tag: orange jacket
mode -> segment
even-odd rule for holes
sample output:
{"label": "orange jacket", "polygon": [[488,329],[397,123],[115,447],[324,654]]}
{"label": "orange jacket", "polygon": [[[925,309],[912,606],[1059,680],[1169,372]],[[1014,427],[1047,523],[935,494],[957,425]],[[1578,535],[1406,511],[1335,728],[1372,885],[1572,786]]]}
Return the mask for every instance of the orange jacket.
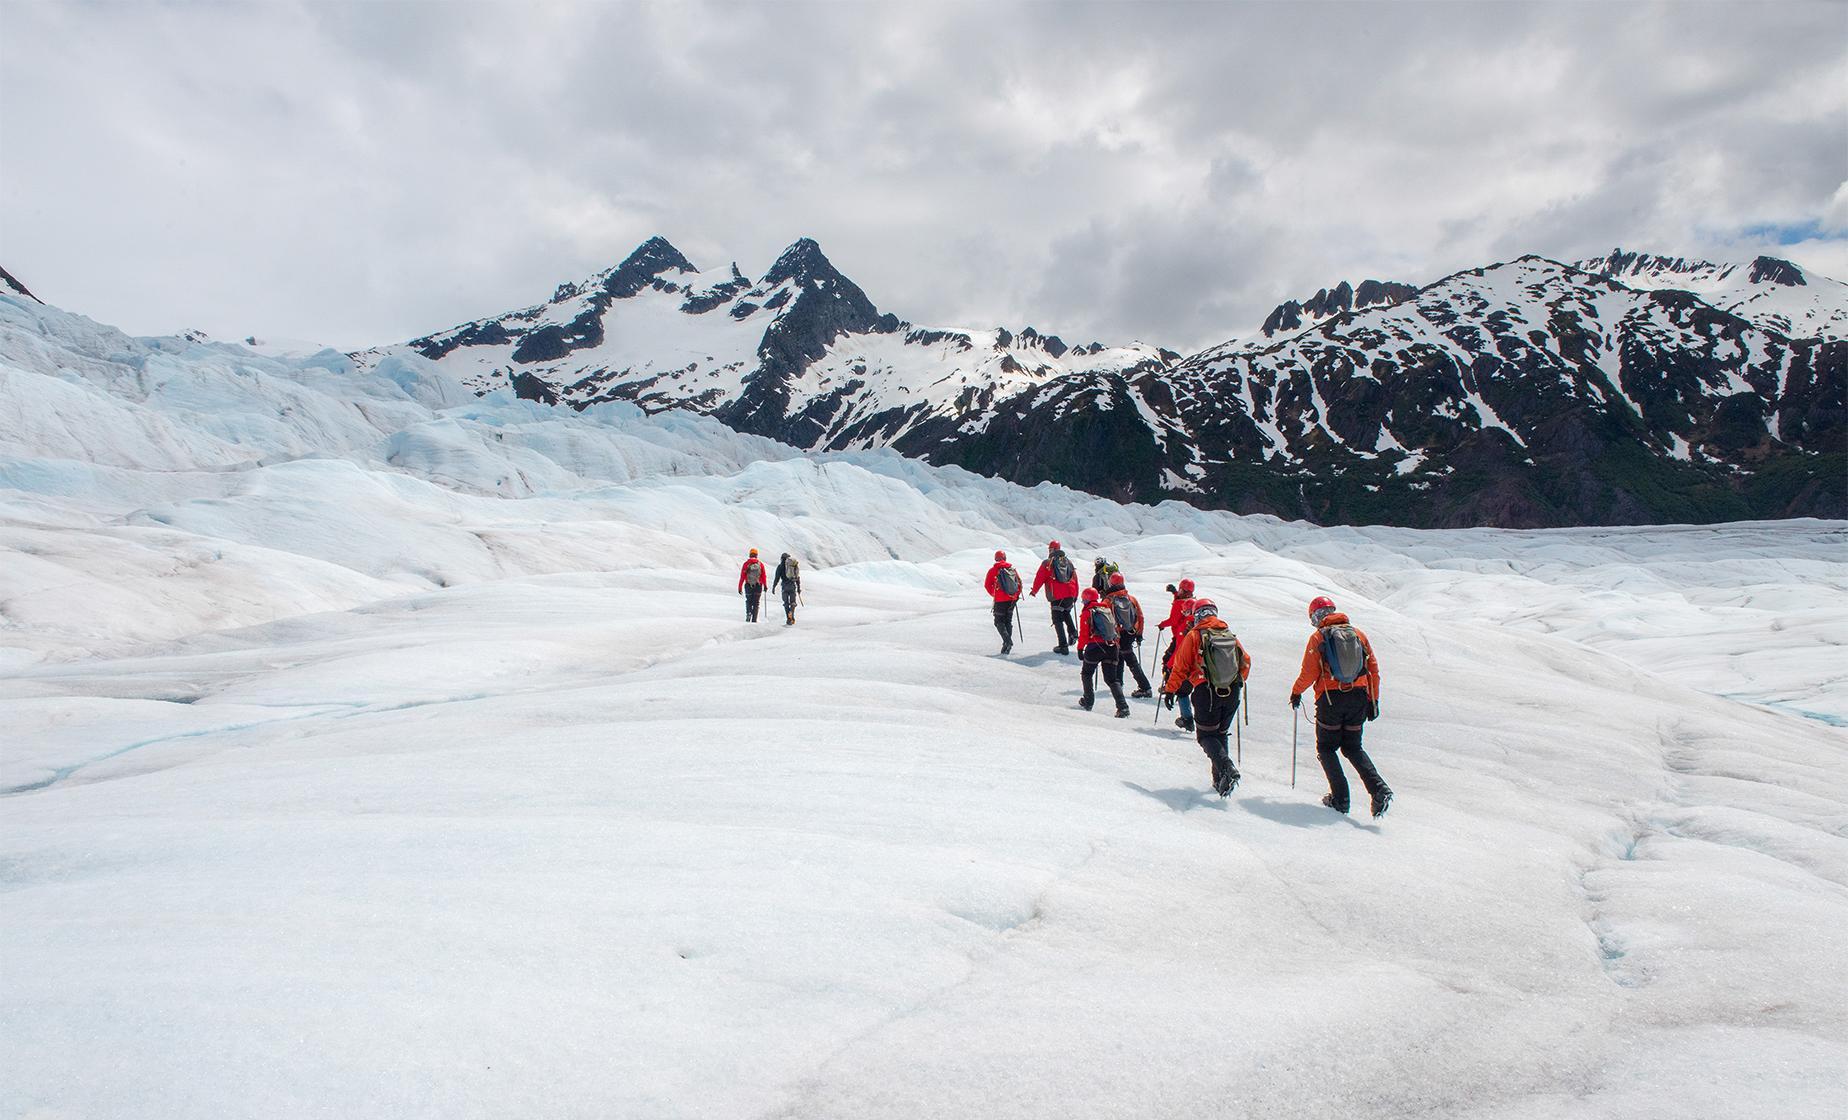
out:
{"label": "orange jacket", "polygon": [[751,557],[745,561],[741,569],[738,585],[738,590],[742,592],[747,583],[761,587],[766,582],[764,566],[757,557]]}
{"label": "orange jacket", "polygon": [[1167,619],[1158,625],[1158,629],[1170,629],[1178,640],[1191,623],[1191,617],[1195,600],[1193,597],[1176,595],[1171,602],[1170,614]]}
{"label": "orange jacket", "polygon": [[[1209,618],[1188,632],[1177,647],[1162,690],[1169,693],[1179,693],[1183,688],[1206,683],[1206,676],[1200,649],[1200,634],[1202,630],[1228,630],[1227,622],[1218,618]],[[1245,658],[1241,681],[1248,680],[1252,659],[1235,637],[1235,642]]]}
{"label": "orange jacket", "polygon": [[[1322,656],[1322,633],[1320,627],[1308,639],[1299,675],[1292,687],[1292,697],[1312,687],[1318,699],[1330,690],[1347,690],[1353,688],[1364,688],[1371,700],[1378,701],[1380,693],[1380,678],[1378,664],[1367,636],[1356,628],[1356,633],[1365,652],[1365,670],[1350,687],[1342,685],[1330,672]],[[1324,617],[1322,627],[1351,623],[1345,613],[1335,612]]]}

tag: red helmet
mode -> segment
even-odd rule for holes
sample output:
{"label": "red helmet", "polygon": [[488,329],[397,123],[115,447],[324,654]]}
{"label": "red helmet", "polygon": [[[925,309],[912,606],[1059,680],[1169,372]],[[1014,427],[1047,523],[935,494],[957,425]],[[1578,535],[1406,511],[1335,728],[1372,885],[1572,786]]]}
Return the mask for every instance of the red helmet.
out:
{"label": "red helmet", "polygon": [[1308,604],[1308,614],[1312,621],[1320,623],[1320,616],[1336,611],[1335,601],[1326,596],[1318,596]]}
{"label": "red helmet", "polygon": [[1185,596],[1192,596],[1195,591],[1195,583],[1190,579],[1182,579],[1178,585],[1178,589],[1181,594]]}
{"label": "red helmet", "polygon": [[1082,600],[1086,605],[1098,602],[1099,594],[1095,588],[1087,587],[1083,589]]}
{"label": "red helmet", "polygon": [[994,554],[995,561],[1000,562],[1006,561],[1007,557],[1005,551],[997,550]]}
{"label": "red helmet", "polygon": [[1053,540],[1049,542],[1048,549],[1051,550],[1057,550],[1061,548],[1061,543],[1057,540]]}
{"label": "red helmet", "polygon": [[1124,588],[1126,585],[1124,577],[1120,572],[1112,574],[1109,579],[1109,586],[1113,589]]}
{"label": "red helmet", "polygon": [[1210,618],[1218,618],[1217,606],[1209,599],[1200,599],[1193,604],[1192,619],[1196,625]]}

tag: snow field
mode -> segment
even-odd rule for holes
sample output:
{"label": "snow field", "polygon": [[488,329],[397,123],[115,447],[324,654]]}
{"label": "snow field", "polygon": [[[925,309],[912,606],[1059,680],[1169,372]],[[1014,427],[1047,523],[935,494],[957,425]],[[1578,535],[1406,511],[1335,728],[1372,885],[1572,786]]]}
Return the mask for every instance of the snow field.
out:
{"label": "snow field", "polygon": [[[0,942],[0,1116],[1029,1116],[1834,1117],[1848,1059],[1848,829],[1839,635],[1848,616],[1847,526],[1817,523],[1531,533],[1323,529],[1015,487],[881,455],[798,457],[702,421],[609,408],[573,416],[499,398],[455,403],[432,371],[408,361],[391,377],[194,346],[164,369],[173,391],[147,395],[134,372],[163,346],[0,300],[0,416],[29,416],[47,383],[120,406],[66,411],[64,427],[0,428]],[[1044,605],[1028,599],[1015,657],[1001,660],[979,580],[997,546],[1027,575],[1055,535],[1086,570],[1099,551],[1121,562],[1149,616],[1165,617],[1164,583],[1193,576],[1255,655],[1241,787],[1228,803],[1210,796],[1200,749],[1140,700],[1127,721],[1079,711],[1076,659],[1052,656]],[[1333,594],[1380,650],[1386,694],[1367,746],[1400,799],[1382,822],[1330,813],[1306,723],[1292,790],[1288,698],[1315,593]],[[796,627],[743,623],[735,569],[750,545],[803,558],[806,600]]]}

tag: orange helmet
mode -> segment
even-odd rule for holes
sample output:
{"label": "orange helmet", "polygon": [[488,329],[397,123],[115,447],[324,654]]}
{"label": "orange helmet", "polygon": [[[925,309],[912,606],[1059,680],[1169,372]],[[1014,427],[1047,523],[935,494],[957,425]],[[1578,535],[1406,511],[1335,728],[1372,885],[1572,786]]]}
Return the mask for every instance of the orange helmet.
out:
{"label": "orange helmet", "polygon": [[749,550],[749,554],[752,558],[758,556],[758,549],[753,548]]}

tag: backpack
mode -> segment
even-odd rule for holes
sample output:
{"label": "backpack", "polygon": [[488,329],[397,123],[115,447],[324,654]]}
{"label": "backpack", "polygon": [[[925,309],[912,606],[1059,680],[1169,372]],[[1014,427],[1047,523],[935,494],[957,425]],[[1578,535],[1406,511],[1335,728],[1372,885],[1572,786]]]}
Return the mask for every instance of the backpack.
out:
{"label": "backpack", "polygon": [[1116,624],[1121,634],[1133,636],[1135,632],[1138,611],[1126,594],[1110,596],[1110,603]]}
{"label": "backpack", "polygon": [[1005,596],[1015,599],[1019,597],[1021,590],[1021,580],[1017,571],[1010,565],[1005,565],[996,574],[996,582],[999,589]]}
{"label": "backpack", "polygon": [[786,561],[783,574],[785,582],[799,584],[800,580],[799,562],[792,556]]}
{"label": "backpack", "polygon": [[1096,641],[1115,645],[1120,641],[1116,618],[1112,611],[1100,604],[1090,607],[1090,633]]}
{"label": "backpack", "polygon": [[1357,631],[1349,624],[1335,624],[1321,629],[1321,657],[1330,674],[1344,688],[1350,687],[1365,671],[1366,653]]}
{"label": "backpack", "polygon": [[1207,682],[1218,696],[1228,696],[1242,684],[1246,658],[1233,633],[1229,629],[1211,628],[1200,631],[1201,663]]}
{"label": "backpack", "polygon": [[747,586],[760,586],[766,583],[764,565],[758,560],[754,558],[747,562],[745,582]]}
{"label": "backpack", "polygon": [[1050,570],[1054,580],[1060,583],[1070,583],[1075,581],[1076,577],[1075,569],[1071,561],[1062,551],[1057,551],[1049,558]]}

